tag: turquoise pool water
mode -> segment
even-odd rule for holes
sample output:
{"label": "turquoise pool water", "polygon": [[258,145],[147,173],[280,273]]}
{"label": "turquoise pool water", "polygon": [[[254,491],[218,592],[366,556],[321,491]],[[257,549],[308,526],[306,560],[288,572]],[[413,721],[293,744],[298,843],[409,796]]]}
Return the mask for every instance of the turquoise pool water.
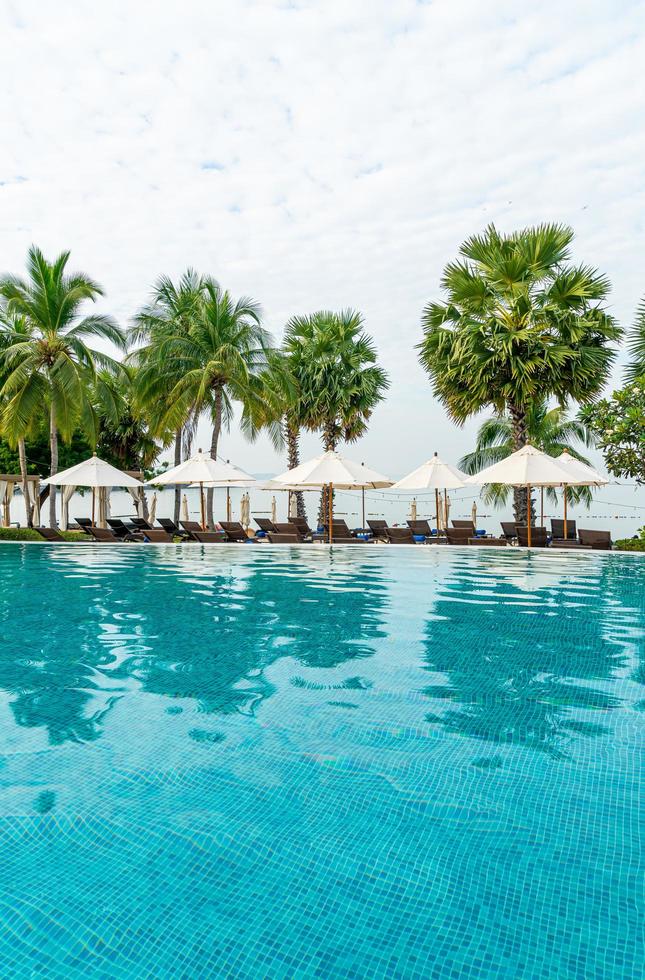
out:
{"label": "turquoise pool water", "polygon": [[0,970],[1,977],[234,977],[638,978],[642,976],[643,723],[645,719],[645,561],[638,556],[469,551],[465,549],[327,548],[17,546],[0,544]]}

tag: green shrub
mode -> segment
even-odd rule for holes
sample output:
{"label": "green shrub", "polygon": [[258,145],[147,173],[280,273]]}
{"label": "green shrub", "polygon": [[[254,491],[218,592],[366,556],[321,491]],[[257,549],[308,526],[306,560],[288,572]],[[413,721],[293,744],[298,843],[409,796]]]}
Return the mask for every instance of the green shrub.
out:
{"label": "green shrub", "polygon": [[645,552],[645,538],[639,537],[641,538],[624,539],[616,540],[615,545],[616,549],[620,550],[629,551]]}
{"label": "green shrub", "polygon": [[[43,542],[44,540],[35,530],[28,528],[6,527],[0,527],[0,541],[36,541]],[[66,541],[72,542],[88,540],[87,536],[83,532],[67,531],[62,531],[61,534]]]}

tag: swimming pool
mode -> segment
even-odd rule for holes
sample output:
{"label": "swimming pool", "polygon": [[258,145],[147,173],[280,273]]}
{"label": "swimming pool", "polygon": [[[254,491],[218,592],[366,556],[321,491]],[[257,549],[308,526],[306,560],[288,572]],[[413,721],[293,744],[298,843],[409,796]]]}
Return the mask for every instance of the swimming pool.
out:
{"label": "swimming pool", "polygon": [[634,556],[418,548],[122,547],[11,545],[0,545],[0,964],[1,976],[94,977],[457,977],[634,978],[642,976],[642,786],[645,695],[645,560]]}

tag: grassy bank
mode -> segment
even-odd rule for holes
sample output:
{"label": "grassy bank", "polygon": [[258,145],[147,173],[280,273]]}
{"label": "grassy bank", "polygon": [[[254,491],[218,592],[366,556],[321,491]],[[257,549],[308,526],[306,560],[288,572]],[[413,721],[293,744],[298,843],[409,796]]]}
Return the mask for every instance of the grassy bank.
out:
{"label": "grassy bank", "polygon": [[[35,541],[44,542],[44,540],[35,530],[28,528],[20,528],[12,527],[8,528],[0,527],[0,541]],[[80,541],[87,541],[88,537],[83,532],[71,531],[60,531],[62,537],[67,541],[73,542]]]}

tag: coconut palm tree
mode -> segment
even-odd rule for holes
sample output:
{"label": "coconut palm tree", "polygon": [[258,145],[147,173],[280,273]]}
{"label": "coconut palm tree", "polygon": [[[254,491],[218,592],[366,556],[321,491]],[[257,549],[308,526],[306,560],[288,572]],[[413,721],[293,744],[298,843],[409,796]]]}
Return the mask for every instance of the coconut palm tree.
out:
{"label": "coconut palm tree", "polygon": [[[550,407],[543,399],[532,403],[527,412],[526,421],[527,438],[530,443],[550,455],[556,457],[566,450],[572,456],[590,466],[590,462],[576,447],[576,443],[590,448],[594,443],[593,436],[585,424],[578,419],[569,417],[567,411],[559,406]],[[494,415],[485,421],[478,430],[475,450],[465,455],[459,462],[460,469],[470,475],[498,462],[512,454],[514,447],[512,419],[508,413],[502,412]],[[491,484],[482,488],[482,498],[486,504],[498,507],[507,505],[510,489],[507,485]],[[580,503],[588,507],[591,503],[592,493],[589,487],[569,487],[566,492],[571,503]],[[558,502],[556,488],[546,488],[546,496],[552,503]]]}
{"label": "coconut palm tree", "polygon": [[[169,397],[162,416],[162,423],[176,430],[186,419],[207,414],[212,422],[210,453],[216,459],[222,428],[229,427],[235,401],[243,406],[243,427],[248,430],[248,421],[263,396],[262,373],[267,369],[272,336],[261,326],[261,311],[259,305],[247,297],[236,300],[212,279],[206,277],[203,281],[203,293],[189,331],[174,333],[160,341],[154,368],[141,384],[149,403],[157,396]],[[207,495],[207,518],[209,526],[213,526],[213,492],[210,488]]]}
{"label": "coconut palm tree", "polygon": [[[23,318],[18,316],[11,316],[6,309],[6,304],[4,300],[0,305],[0,390],[2,390],[8,375],[8,369],[6,357],[6,350],[11,344],[14,337],[21,334],[28,337]],[[13,438],[8,438],[9,445],[13,448],[17,448],[21,476],[23,497],[25,509],[26,522],[28,527],[32,526],[33,505],[31,499],[31,492],[28,478],[25,439],[35,420],[31,420],[31,422],[23,427],[18,435],[13,431]],[[2,431],[2,425],[3,406],[0,402],[0,431]]]}
{"label": "coconut palm tree", "polygon": [[[21,327],[10,334],[4,356],[7,372],[2,391],[4,401],[2,425],[9,439],[20,439],[44,405],[49,417],[50,448],[51,452],[50,476],[58,471],[58,439],[70,440],[76,426],[80,424],[92,442],[96,441],[97,419],[89,392],[99,368],[114,372],[120,367],[109,355],[88,346],[87,338],[106,340],[121,349],[125,348],[125,336],[112,318],[101,314],[82,316],[82,308],[86,300],[93,302],[104,293],[99,285],[84,273],[65,273],[70,252],[62,252],[51,264],[37,247],[33,246],[28,251],[27,279],[7,274],[0,279],[0,295],[5,299],[8,316],[20,318]],[[50,526],[56,527],[56,492],[52,486],[50,493]]]}
{"label": "coconut palm tree", "polygon": [[[174,389],[180,378],[179,362],[160,364],[159,357],[162,343],[173,337],[187,337],[194,323],[204,295],[205,278],[189,267],[176,284],[168,276],[161,276],[154,285],[150,301],[136,314],[130,333],[130,342],[143,344],[130,355],[130,361],[138,367],[136,375],[137,409],[147,417],[152,433],[165,442],[167,435],[165,419]],[[185,416],[177,419],[174,434],[174,465],[179,465],[184,453],[189,453],[194,429],[194,418],[189,407]],[[181,488],[175,487],[174,520],[179,521]],[[161,378],[166,390],[160,390],[158,382]]]}
{"label": "coconut palm tree", "polygon": [[626,380],[629,382],[634,381],[638,378],[645,377],[645,297],[641,300],[637,309],[636,318],[628,337],[628,347],[631,359],[626,371]]}
{"label": "coconut palm tree", "polygon": [[[377,353],[371,337],[364,331],[363,317],[358,311],[347,309],[340,312],[322,311],[306,316],[294,316],[287,325],[283,345],[290,371],[296,382],[297,395],[289,417],[292,437],[302,428],[321,432],[324,451],[335,450],[340,441],[353,442],[365,433],[374,408],[385,396],[389,383],[385,370],[377,364]],[[321,496],[319,517],[321,522],[328,509],[327,490]]]}
{"label": "coconut palm tree", "polygon": [[[514,451],[527,444],[527,419],[533,400],[552,397],[565,406],[570,399],[583,403],[593,400],[603,388],[616,353],[613,346],[623,332],[603,306],[610,288],[607,278],[588,266],[570,264],[570,247],[574,232],[559,224],[546,224],[503,235],[492,224],[482,234],[471,237],[460,247],[460,258],[446,266],[441,282],[446,301],[428,303],[423,312],[424,339],[418,346],[420,361],[430,376],[434,392],[446,407],[451,418],[459,424],[488,406],[509,415]],[[517,490],[514,496],[516,522],[525,523],[527,510],[526,490]]]}

